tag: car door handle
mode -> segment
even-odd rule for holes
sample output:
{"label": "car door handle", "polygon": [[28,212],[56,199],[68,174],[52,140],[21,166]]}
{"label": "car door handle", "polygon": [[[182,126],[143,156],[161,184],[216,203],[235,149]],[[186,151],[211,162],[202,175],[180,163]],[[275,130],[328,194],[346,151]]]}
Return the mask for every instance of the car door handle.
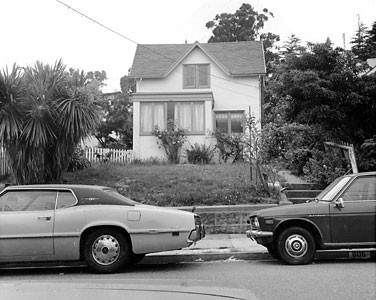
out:
{"label": "car door handle", "polygon": [[50,221],[51,220],[51,216],[41,216],[37,218],[39,219],[37,220],[43,220]]}

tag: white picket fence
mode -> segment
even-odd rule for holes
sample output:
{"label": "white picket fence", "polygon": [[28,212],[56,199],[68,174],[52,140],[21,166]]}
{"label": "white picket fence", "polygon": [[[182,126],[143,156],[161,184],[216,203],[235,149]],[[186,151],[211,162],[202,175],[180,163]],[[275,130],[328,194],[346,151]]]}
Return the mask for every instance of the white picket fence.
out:
{"label": "white picket fence", "polygon": [[[110,149],[106,148],[85,148],[85,153],[84,151],[85,158],[89,160],[92,165],[95,164],[113,163],[124,164],[132,162],[136,157],[133,150]],[[4,149],[0,147],[0,177],[8,175],[10,171],[9,169],[8,162]]]}
{"label": "white picket fence", "polygon": [[116,163],[123,164],[131,162],[136,158],[134,153],[133,150],[114,149],[104,148],[85,148],[85,158],[89,160],[91,164],[102,163],[100,164],[109,163]]}

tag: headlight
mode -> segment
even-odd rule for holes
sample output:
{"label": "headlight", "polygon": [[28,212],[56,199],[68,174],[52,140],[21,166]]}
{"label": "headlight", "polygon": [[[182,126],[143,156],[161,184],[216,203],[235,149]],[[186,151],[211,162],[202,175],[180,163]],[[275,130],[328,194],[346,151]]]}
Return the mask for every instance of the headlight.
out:
{"label": "headlight", "polygon": [[260,229],[260,225],[257,217],[253,217],[251,220],[250,224],[253,230],[254,229],[258,229],[256,230]]}

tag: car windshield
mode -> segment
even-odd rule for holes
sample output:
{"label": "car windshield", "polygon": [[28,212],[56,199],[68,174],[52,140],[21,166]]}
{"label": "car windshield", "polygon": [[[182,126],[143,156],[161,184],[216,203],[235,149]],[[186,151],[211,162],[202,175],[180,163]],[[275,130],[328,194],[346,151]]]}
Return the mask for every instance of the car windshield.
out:
{"label": "car windshield", "polygon": [[325,201],[329,201],[333,200],[333,199],[344,186],[348,183],[351,178],[352,177],[347,176],[346,177],[342,177],[338,178],[334,181],[326,188],[315,198],[318,200]]}

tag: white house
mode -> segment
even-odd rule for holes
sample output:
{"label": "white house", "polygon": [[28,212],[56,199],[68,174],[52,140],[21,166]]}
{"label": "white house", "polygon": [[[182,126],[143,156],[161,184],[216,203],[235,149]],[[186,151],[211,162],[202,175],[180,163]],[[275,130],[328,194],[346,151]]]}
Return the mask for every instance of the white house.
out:
{"label": "white house", "polygon": [[245,113],[250,113],[259,121],[262,116],[263,77],[266,73],[264,55],[262,43],[258,41],[246,41],[248,42],[214,43],[172,44],[138,45],[131,70],[130,77],[136,78],[136,93],[132,95],[133,107],[133,150],[140,159],[146,159],[152,157],[164,157],[164,151],[158,146],[156,137],[151,134],[156,125],[161,129],[167,129],[167,120],[173,119],[178,126],[188,130],[188,145],[213,143],[212,133],[218,129],[225,130],[229,133],[236,133],[243,132],[242,121]]}

